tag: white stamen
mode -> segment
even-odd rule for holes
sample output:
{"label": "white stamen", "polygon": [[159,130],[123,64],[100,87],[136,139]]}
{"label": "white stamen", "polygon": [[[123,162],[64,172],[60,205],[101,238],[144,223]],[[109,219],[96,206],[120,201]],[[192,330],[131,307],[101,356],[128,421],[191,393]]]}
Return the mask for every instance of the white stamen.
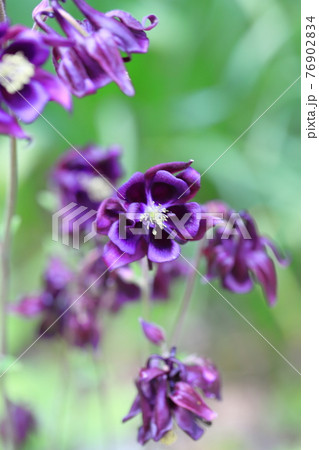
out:
{"label": "white stamen", "polygon": [[155,202],[152,202],[152,205],[146,207],[145,212],[140,216],[140,220],[147,228],[148,231],[151,225],[153,229],[152,233],[155,237],[157,233],[156,227],[159,227],[163,231],[165,225],[163,224],[169,219],[167,214],[168,210],[160,204],[156,205]]}
{"label": "white stamen", "polygon": [[23,87],[29,83],[35,72],[35,66],[24,56],[22,52],[18,52],[14,54],[5,54],[2,58],[0,62],[0,83],[6,90],[10,94],[20,91]]}

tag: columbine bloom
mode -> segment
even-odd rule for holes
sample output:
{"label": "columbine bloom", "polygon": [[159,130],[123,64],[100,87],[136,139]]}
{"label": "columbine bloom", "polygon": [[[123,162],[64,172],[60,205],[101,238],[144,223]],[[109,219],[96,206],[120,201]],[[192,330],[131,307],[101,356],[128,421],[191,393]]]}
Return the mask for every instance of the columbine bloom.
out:
{"label": "columbine bloom", "polygon": [[[141,23],[124,11],[116,10],[105,13],[95,10],[83,0],[72,0],[86,18],[80,22],[75,20],[62,9],[57,0],[52,0],[51,3],[54,16],[69,40],[73,44],[69,46],[55,46],[53,54],[57,73],[75,96],[82,97],[94,93],[100,88],[114,81],[126,95],[134,95],[134,89],[124,63],[130,61],[132,53],[147,53],[149,42],[145,32],[156,26],[157,18],[152,15],[145,17]],[[38,25],[51,36],[55,39],[56,33],[41,19],[41,10],[35,14],[35,19]],[[150,25],[145,25],[149,19]],[[120,52],[124,52],[124,58]]]}
{"label": "columbine bloom", "polygon": [[[77,213],[73,220],[63,221],[64,225],[69,228],[63,231],[72,232],[74,221],[80,224],[80,229],[87,229],[97,217],[94,213],[98,208],[100,203],[104,198],[113,194],[114,190],[114,186],[123,173],[119,160],[121,153],[121,149],[116,146],[106,148],[90,145],[78,151],[71,149],[57,162],[52,174],[52,180],[54,187],[58,190],[61,208],[74,203]],[[83,211],[81,214],[78,206],[84,206]],[[82,224],[79,219],[83,219]]]}
{"label": "columbine bloom", "polygon": [[197,203],[188,201],[195,196],[200,186],[200,174],[190,166],[193,161],[188,162],[175,162],[158,165],[147,170],[145,174],[137,172],[123,185],[117,190],[117,198],[106,199],[100,206],[97,216],[97,231],[108,236],[110,240],[105,246],[104,259],[107,266],[113,269],[140,259],[146,255],[149,261],[160,263],[171,261],[177,258],[180,253],[179,244],[185,244],[188,240],[197,239],[200,228],[201,216],[201,208]]}
{"label": "columbine bloom", "polygon": [[128,414],[123,420],[123,423],[141,413],[143,423],[138,432],[138,442],[143,445],[150,440],[159,441],[172,433],[174,419],[179,427],[193,439],[198,440],[202,435],[204,431],[202,424],[210,425],[217,415],[203,400],[196,389],[202,390],[205,396],[220,398],[219,385],[219,375],[215,367],[208,362],[202,359],[193,364],[182,363],[175,355],[175,347],[167,357],[154,354],[148,358],[146,366],[141,369],[136,382],[138,393]]}
{"label": "columbine bloom", "polygon": [[275,266],[273,261],[267,252],[267,248],[271,249],[279,263],[283,265],[288,265],[288,260],[281,257],[276,247],[268,238],[259,235],[256,223],[250,215],[246,212],[241,212],[237,214],[239,218],[234,221],[231,231],[227,223],[229,219],[234,212],[223,205],[224,220],[219,222],[215,229],[213,238],[208,240],[203,252],[207,262],[207,279],[214,279],[219,278],[224,288],[236,293],[247,293],[253,288],[255,279],[260,283],[263,289],[269,305],[273,305],[276,301],[277,295],[277,279]]}
{"label": "columbine bloom", "polygon": [[[21,121],[27,123],[33,122],[43,110],[47,102],[51,100],[59,103],[64,107],[70,110],[71,104],[70,93],[58,78],[41,68],[48,58],[50,53],[49,47],[44,42],[41,34],[19,25],[9,27],[9,23],[2,23],[0,31],[0,105],[4,105]],[[0,133],[9,134],[19,138],[27,137],[14,118],[0,106]]]}
{"label": "columbine bloom", "polygon": [[12,433],[15,446],[19,447],[26,443],[29,435],[35,430],[36,426],[36,422],[34,417],[30,410],[26,408],[22,405],[16,404],[10,402],[9,407],[9,416],[10,424],[5,420],[0,423],[0,434],[2,437],[4,442],[6,442],[10,433]]}

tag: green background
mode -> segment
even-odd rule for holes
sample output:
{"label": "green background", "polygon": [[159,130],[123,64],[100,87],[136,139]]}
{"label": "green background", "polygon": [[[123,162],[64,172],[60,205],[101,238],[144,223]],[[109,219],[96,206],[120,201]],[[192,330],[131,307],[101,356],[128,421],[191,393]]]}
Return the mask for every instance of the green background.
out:
{"label": "green background", "polygon": [[[121,9],[131,12],[138,20],[150,13],[158,15],[161,24],[149,33],[150,49],[147,55],[133,55],[133,61],[127,66],[136,90],[135,98],[126,98],[114,84],[101,89],[98,94],[82,99],[74,99],[74,112],[70,115],[54,104],[47,105],[43,116],[66,138],[62,138],[41,118],[25,129],[34,137],[32,144],[19,143],[19,196],[13,259],[12,300],[40,288],[42,271],[50,254],[72,253],[72,258],[83,256],[51,240],[51,215],[42,205],[49,202],[48,196],[40,193],[47,190],[48,172],[58,157],[72,145],[80,147],[90,142],[106,146],[115,143],[122,145],[126,180],[133,172],[166,161],[195,159],[193,167],[202,173],[300,76],[300,2],[288,0],[134,0],[94,1],[88,3],[100,10]],[[248,324],[209,286],[198,281],[179,348],[182,354],[197,353],[211,358],[219,367],[223,381],[223,401],[210,403],[220,416],[197,444],[181,433],[172,448],[237,450],[244,449],[294,450],[300,448],[300,376],[273,350],[272,345],[299,370],[300,359],[300,81],[298,81],[204,174],[198,200],[204,202],[218,197],[237,209],[248,209],[255,217],[262,233],[272,237],[279,247],[292,257],[289,269],[278,268],[279,292],[277,306],[269,309],[259,286],[246,296],[234,295],[214,285],[268,341],[270,345]],[[89,352],[62,348],[61,342],[39,340],[5,378],[11,399],[29,405],[36,413],[39,431],[27,443],[27,449],[134,449],[139,418],[122,426],[121,419],[127,412],[135,395],[133,380],[145,358],[146,349],[137,320],[141,313],[141,303],[126,307],[118,316],[106,317],[104,350],[94,359]],[[10,353],[14,358],[33,342],[37,321],[10,317],[9,330]],[[175,286],[170,302],[153,307],[152,319],[170,331],[183,291],[185,279]],[[10,20],[32,26],[31,12],[37,1],[7,1]],[[8,162],[8,138],[0,137],[0,174],[1,206],[3,210]],[[191,243],[184,254],[191,259],[196,247]],[[149,448],[165,448],[160,444],[151,444]]]}

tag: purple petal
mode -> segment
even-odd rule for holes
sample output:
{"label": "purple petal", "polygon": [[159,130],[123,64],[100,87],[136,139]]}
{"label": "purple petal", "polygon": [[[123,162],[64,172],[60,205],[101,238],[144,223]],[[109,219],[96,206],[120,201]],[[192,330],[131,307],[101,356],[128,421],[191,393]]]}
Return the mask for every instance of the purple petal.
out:
{"label": "purple petal", "polygon": [[177,382],[174,390],[169,396],[174,403],[178,406],[190,411],[199,417],[211,423],[218,415],[208,407],[201,398],[198,394],[188,383],[182,382]]}
{"label": "purple petal", "polygon": [[153,323],[147,322],[140,318],[139,320],[143,330],[144,334],[148,340],[155,344],[155,345],[159,345],[165,341],[165,334],[162,328]]}
{"label": "purple petal", "polygon": [[133,174],[129,180],[118,189],[118,195],[120,199],[125,199],[126,202],[131,203],[135,202],[142,203],[146,203],[145,183],[144,178],[144,174],[140,172],[136,172],[138,173]]}
{"label": "purple petal", "polygon": [[156,236],[150,235],[150,242],[148,247],[148,251],[147,255],[149,260],[154,262],[161,263],[175,260],[179,256],[180,252],[180,248],[178,244],[173,240],[168,238],[168,234],[163,230],[161,239],[156,239]]}
{"label": "purple petal", "polygon": [[34,79],[41,83],[41,84],[45,89],[49,95],[49,100],[54,101],[62,105],[66,110],[71,110],[72,106],[72,101],[70,92],[67,88],[64,83],[55,76],[50,73],[38,68],[33,78]]}
{"label": "purple petal", "polygon": [[178,426],[194,440],[198,440],[203,435],[204,431],[196,422],[196,416],[191,412],[181,407],[176,407],[175,412],[175,418],[178,425]]}
{"label": "purple petal", "polygon": [[103,234],[107,235],[111,227],[114,222],[118,221],[120,214],[124,212],[124,208],[119,200],[115,198],[110,198],[103,201],[100,206],[97,213],[96,226],[98,234]]}
{"label": "purple petal", "polygon": [[42,35],[37,32],[30,30],[25,30],[20,33],[16,36],[16,40],[9,45],[5,50],[5,54],[14,54],[18,52],[22,52],[29,61],[34,65],[39,66],[43,64],[48,58],[50,54],[49,46],[43,44]]}
{"label": "purple petal", "polygon": [[49,94],[42,85],[38,82],[33,80],[21,90],[13,94],[9,94],[4,90],[2,90],[2,94],[5,101],[10,108],[16,115],[20,120],[26,123],[30,123],[34,121],[43,110],[46,104],[49,100]]}
{"label": "purple petal", "polygon": [[273,261],[269,258],[265,252],[261,250],[262,251],[254,251],[251,255],[248,261],[249,266],[252,271],[255,275],[257,279],[262,286],[269,304],[272,307],[276,301],[277,297],[277,279],[275,267]]}
{"label": "purple petal", "polygon": [[141,238],[141,236],[137,234],[133,234],[129,227],[125,227],[125,229],[120,229],[120,221],[116,221],[116,222],[112,224],[109,230],[108,235],[110,239],[120,250],[129,254],[129,255],[133,255],[136,251],[136,249],[138,242]]}
{"label": "purple petal", "polygon": [[24,131],[19,125],[16,119],[6,112],[0,108],[0,134],[3,134],[16,137],[16,138],[27,139],[28,139],[28,136]]}
{"label": "purple petal", "polygon": [[42,300],[42,296],[38,296],[34,297],[26,297],[21,300],[18,304],[14,305],[12,305],[11,310],[16,313],[23,316],[28,317],[32,317],[36,316],[43,311],[46,307]]}
{"label": "purple petal", "polygon": [[183,201],[187,201],[194,197],[200,188],[200,174],[194,169],[190,167],[187,168],[180,173],[176,177],[182,179],[186,183],[189,188],[182,196]]}
{"label": "purple petal", "polygon": [[144,368],[140,370],[139,376],[138,383],[148,383],[155,378],[157,378],[166,374],[166,371],[157,367],[150,367],[148,368]]}
{"label": "purple petal", "polygon": [[129,412],[122,420],[123,423],[131,419],[141,412],[141,404],[139,395],[137,395],[135,399]]}
{"label": "purple petal", "polygon": [[127,264],[131,263],[144,257],[146,252],[142,245],[138,246],[134,255],[130,255],[126,253],[121,251],[116,245],[109,241],[104,247],[104,251],[103,258],[105,263],[109,270],[113,270]]}
{"label": "purple petal", "polygon": [[175,173],[183,170],[190,166],[193,162],[193,160],[191,160],[187,162],[175,162],[163,163],[152,167],[145,172],[145,178],[149,180],[153,178],[156,173],[161,170],[163,170],[171,173]]}
{"label": "purple petal", "polygon": [[162,205],[166,205],[174,200],[177,200],[179,196],[183,194],[185,191],[189,192],[187,184],[184,181],[177,178],[169,172],[162,170],[157,171],[152,180],[150,188],[152,199],[157,203]]}
{"label": "purple petal", "polygon": [[174,205],[169,207],[169,211],[177,217],[170,217],[170,220],[168,222],[170,228],[175,229],[179,237],[183,240],[192,240],[193,236],[197,236],[200,224],[201,208],[198,204],[194,202],[178,205]]}
{"label": "purple petal", "polygon": [[164,376],[157,380],[157,390],[155,402],[154,415],[154,423],[157,429],[153,431],[153,437],[154,441],[159,441],[168,431],[172,429],[173,423],[169,405],[167,397],[167,380],[165,376]]}

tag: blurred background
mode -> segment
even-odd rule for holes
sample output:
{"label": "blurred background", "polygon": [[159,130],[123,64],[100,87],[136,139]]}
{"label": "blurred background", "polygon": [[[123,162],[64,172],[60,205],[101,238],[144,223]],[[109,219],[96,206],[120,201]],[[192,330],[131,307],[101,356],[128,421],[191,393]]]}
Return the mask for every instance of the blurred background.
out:
{"label": "blurred background", "polygon": [[[300,74],[300,4],[289,0],[147,0],[90,0],[90,4],[100,10],[124,9],[138,19],[153,12],[160,18],[159,26],[149,32],[150,49],[147,55],[134,55],[128,67],[136,92],[135,98],[126,98],[114,83],[85,99],[74,99],[74,111],[71,116],[54,104],[47,105],[44,115],[74,146],[81,147],[90,142],[105,146],[116,143],[123,147],[124,181],[135,171],[166,161],[195,159],[193,167],[201,173],[220,156],[256,118],[260,116]],[[126,306],[119,314],[106,318],[104,347],[94,361],[90,351],[68,348],[66,353],[61,351],[61,343],[42,339],[9,371],[5,381],[11,399],[29,406],[37,417],[38,430],[25,445],[26,449],[137,449],[136,433],[140,417],[123,425],[120,420],[128,411],[135,395],[134,378],[145,359],[146,349],[137,319],[141,314],[141,303]],[[272,237],[280,249],[291,256],[292,262],[288,269],[278,268],[279,294],[276,306],[269,309],[259,287],[242,296],[220,291],[299,371],[300,359],[300,83],[299,81],[203,176],[198,201],[220,198],[236,209],[248,209],[256,219],[261,232]],[[222,402],[211,402],[219,417],[197,444],[181,433],[172,448],[238,450],[294,450],[300,448],[300,376],[211,288],[198,280],[181,341],[181,353],[196,353],[211,358],[220,369],[223,381]],[[20,180],[13,260],[12,301],[40,288],[42,272],[50,255],[77,251],[63,248],[62,244],[51,241],[51,215],[45,208],[48,173],[56,160],[70,146],[40,117],[37,122],[25,128],[34,139],[31,145],[19,142],[19,170]],[[9,326],[10,355],[14,358],[33,342],[38,321],[11,316]],[[166,303],[154,304],[151,319],[170,331],[183,293],[185,279],[174,286],[172,298]],[[31,13],[38,1],[7,1],[10,20],[32,26]],[[0,136],[0,171],[1,209],[3,211],[8,163],[7,138]],[[196,248],[191,243],[184,254],[191,259]],[[163,444],[151,444],[148,448],[164,448]]]}

